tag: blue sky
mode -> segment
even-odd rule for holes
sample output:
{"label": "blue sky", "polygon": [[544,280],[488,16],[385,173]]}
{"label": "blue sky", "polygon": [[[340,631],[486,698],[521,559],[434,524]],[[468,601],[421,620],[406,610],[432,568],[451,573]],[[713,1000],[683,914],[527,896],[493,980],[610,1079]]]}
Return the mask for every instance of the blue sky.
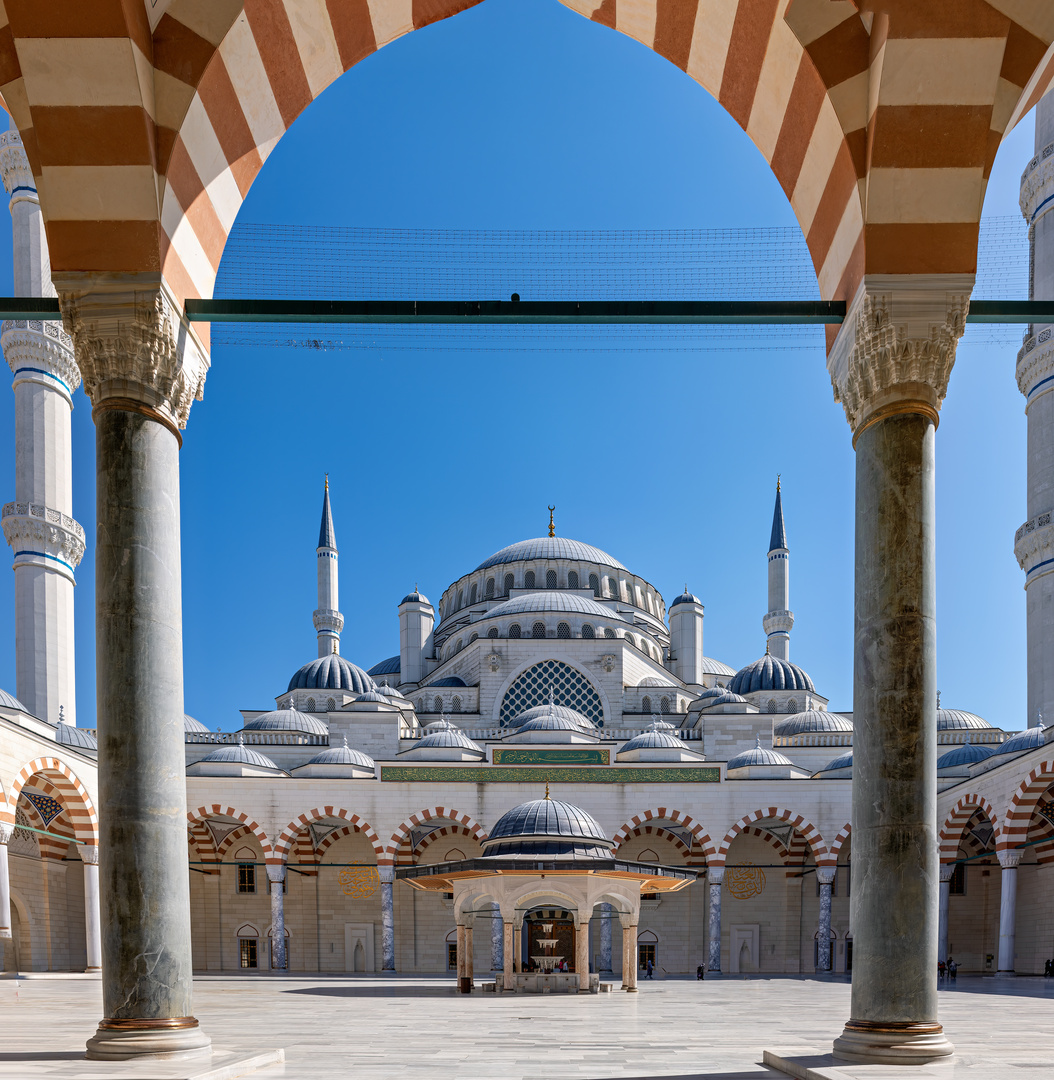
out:
{"label": "blue sky", "polygon": [[[776,473],[782,472],[791,556],[792,654],[837,709],[852,707],[853,461],[849,429],[832,396],[822,350],[754,349],[746,336],[724,351],[429,350],[375,348],[321,352],[248,343],[216,346],[203,402],[194,406],[181,455],[186,710],[214,729],[240,727],[239,708],[267,708],[297,667],[314,657],[315,553],[324,472],[329,472],[341,562],[342,653],[365,667],[398,651],[397,602],[417,581],[434,602],[449,583],[513,540],[543,534],[554,502],[558,532],[605,548],[671,599],[686,581],[706,605],[706,652],[737,667],[764,652],[765,561]],[[662,57],[547,0],[491,0],[473,10],[402,38],[353,68],[300,117],[271,156],[243,205],[241,223],[467,229],[665,229],[797,226],[784,194],[749,139],[706,92]],[[962,343],[938,433],[938,662],[943,701],[1011,730],[1025,726],[1024,592],[1011,545],[1025,513],[1025,417],[1014,379],[1015,346],[974,343]],[[77,576],[78,713],[81,725],[94,726],[93,565],[90,549]],[[1003,143],[988,191],[985,216],[1017,214],[1018,176],[1032,153],[1031,117]],[[74,413],[74,514],[94,535],[94,435],[88,402],[79,392]],[[0,574],[0,686],[14,693],[13,574]],[[0,473],[13,494],[13,395],[0,396]],[[1,217],[0,249],[9,247],[9,219]],[[4,267],[0,289],[10,292],[10,269]]]}

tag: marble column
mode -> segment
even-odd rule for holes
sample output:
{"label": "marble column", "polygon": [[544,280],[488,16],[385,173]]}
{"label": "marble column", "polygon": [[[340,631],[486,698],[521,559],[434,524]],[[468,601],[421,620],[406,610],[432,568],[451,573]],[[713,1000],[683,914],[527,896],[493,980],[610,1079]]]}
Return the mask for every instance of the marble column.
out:
{"label": "marble column", "polygon": [[576,973],[579,977],[579,993],[589,993],[589,937],[590,919],[582,919],[576,929],[575,954],[575,967]]}
{"label": "marble column", "polygon": [[456,972],[458,992],[465,992],[466,952],[466,929],[463,923],[459,922],[456,927]]}
{"label": "marble column", "polygon": [[471,923],[466,925],[465,930],[465,974],[464,976],[467,981],[467,988],[466,992],[471,992],[473,988],[474,978],[474,958],[473,951],[474,947],[473,938],[473,926]]}
{"label": "marble column", "polygon": [[503,990],[510,991],[515,989],[514,967],[515,947],[515,923],[505,922],[501,924],[503,929]]}
{"label": "marble column", "polygon": [[382,865],[378,867],[381,887],[382,943],[382,971],[391,972],[396,971],[395,956],[394,911],[394,892],[395,866]]}
{"label": "marble column", "polygon": [[600,968],[603,973],[612,973],[612,928],[615,916],[613,906],[607,902],[601,905],[600,938]]}
{"label": "marble column", "polygon": [[1001,882],[999,928],[998,961],[997,976],[1008,977],[1015,975],[1016,912],[1017,872],[1021,854],[1021,850],[1003,850],[998,852],[1001,869]]}
{"label": "marble column", "polygon": [[155,274],[55,276],[60,302],[96,424],[97,521],[96,560],[96,665],[102,933],[103,1019],[88,1046],[89,1059],[118,1059],[160,1054],[175,1058],[210,1054],[210,1041],[193,1016],[189,883],[187,870],[181,593],[179,447],[192,399],[200,398],[208,361],[191,327],[180,318],[181,306]]}
{"label": "marble column", "polygon": [[709,894],[708,925],[708,971],[721,973],[721,955],[722,945],[721,922],[721,901],[723,882],[724,868],[710,868],[708,872]]}
{"label": "marble column", "polygon": [[97,846],[79,845],[79,852],[83,865],[86,938],[86,971],[91,972],[100,971],[102,963],[101,920],[99,881],[99,850]]}
{"label": "marble column", "polygon": [[819,885],[819,901],[817,967],[817,972],[826,973],[832,968],[831,957],[831,919],[832,887],[836,873],[836,867],[819,867],[816,872]]}
{"label": "marble column", "polygon": [[496,973],[504,971],[504,925],[501,918],[499,903],[491,902],[492,917],[491,922],[491,931],[492,971]]}
{"label": "marble column", "polygon": [[520,973],[523,971],[522,952],[522,923],[514,925],[514,942],[513,969],[515,973]]}
{"label": "marble column", "polygon": [[288,965],[285,936],[284,899],[284,886],[287,873],[287,869],[284,863],[273,864],[267,863],[266,870],[270,892],[271,916],[271,967],[275,970],[285,970]]}
{"label": "marble column", "polygon": [[[8,845],[14,830],[14,826],[7,823],[0,823],[0,940],[12,938],[12,929],[8,849]],[[0,963],[3,959],[2,950],[0,950]]]}
{"label": "marble column", "polygon": [[941,863],[939,871],[939,908],[938,931],[938,962],[948,962],[950,882],[955,868],[955,863]]}
{"label": "marble column", "polygon": [[628,992],[637,992],[638,956],[637,940],[638,928],[637,922],[630,925],[623,924],[623,958],[622,989]]}
{"label": "marble column", "polygon": [[862,282],[828,358],[832,382],[854,434],[856,457],[852,905],[853,953],[851,1017],[833,1046],[835,1057],[861,1062],[920,1064],[953,1053],[937,1017],[938,845],[936,826],[936,643],[934,451],[938,409],[945,394],[972,287],[973,275],[868,276]]}

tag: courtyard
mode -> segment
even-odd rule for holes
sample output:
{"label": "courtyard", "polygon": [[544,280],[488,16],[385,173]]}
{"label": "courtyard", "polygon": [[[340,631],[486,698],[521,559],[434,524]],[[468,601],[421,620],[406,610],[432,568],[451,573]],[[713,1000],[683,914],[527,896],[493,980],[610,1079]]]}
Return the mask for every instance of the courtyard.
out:
{"label": "courtyard", "polygon": [[[239,1061],[262,1051],[283,1048],[286,1061],[251,1073],[265,1080],[328,1080],[352,1075],[372,1080],[607,1080],[607,1078],[779,1078],[782,1074],[761,1064],[764,1050],[804,1057],[830,1047],[830,1037],[849,1013],[849,983],[783,977],[640,981],[640,992],[569,997],[564,995],[456,995],[452,979],[373,975],[347,977],[200,977],[195,980],[195,1013],[213,1037],[214,1062],[85,1062],[82,1047],[95,1029],[101,1004],[101,983],[85,976],[0,980],[0,1077],[20,1080],[174,1080],[175,1077],[245,1075],[234,1068],[225,1075],[217,1070],[225,1061]],[[924,1077],[1049,1077],[1054,980],[961,978],[940,991],[941,1019],[957,1050],[954,1060],[917,1067]],[[818,1057],[807,1061],[816,1077],[884,1080],[904,1071],[881,1065],[847,1065]]]}

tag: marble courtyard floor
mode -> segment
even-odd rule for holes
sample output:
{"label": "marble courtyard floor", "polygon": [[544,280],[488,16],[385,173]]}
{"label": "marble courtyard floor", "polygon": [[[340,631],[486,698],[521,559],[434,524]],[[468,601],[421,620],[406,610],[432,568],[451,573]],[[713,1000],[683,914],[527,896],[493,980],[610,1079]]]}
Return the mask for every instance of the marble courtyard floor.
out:
{"label": "marble courtyard floor", "polygon": [[[267,1066],[252,1074],[262,1080],[331,1080],[354,1077],[370,1080],[641,1080],[658,1076],[673,1080],[755,1080],[782,1076],[761,1064],[764,1050],[778,1050],[798,1059],[826,1051],[848,1014],[850,988],[846,982],[786,977],[643,981],[638,994],[613,993],[593,996],[455,995],[450,979],[403,976],[292,977],[206,976],[195,980],[196,1014],[224,1055],[208,1064],[140,1063],[133,1065],[86,1062],[81,1054],[102,1010],[98,979],[42,976],[0,980],[0,1080],[102,1080],[172,1080],[177,1077],[206,1076],[213,1080],[240,1074],[237,1067],[224,1072],[222,1065],[268,1049],[284,1048],[285,1063]],[[1027,1079],[1054,1076],[1054,979],[1022,978],[1012,980],[964,979],[941,992],[942,1021],[958,1052],[955,1062],[910,1070],[840,1064],[818,1058],[802,1063],[800,1075],[835,1080],[870,1080],[936,1074],[943,1080],[1006,1078]]]}

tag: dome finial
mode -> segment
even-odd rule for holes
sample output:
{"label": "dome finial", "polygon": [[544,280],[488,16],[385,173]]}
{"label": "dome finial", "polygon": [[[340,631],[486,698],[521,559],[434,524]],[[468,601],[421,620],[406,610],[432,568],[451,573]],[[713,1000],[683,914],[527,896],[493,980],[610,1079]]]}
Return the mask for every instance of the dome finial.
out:
{"label": "dome finial", "polygon": [[756,749],[761,749],[761,741],[760,732],[756,734]]}
{"label": "dome finial", "polygon": [[344,749],[348,749],[348,743],[347,736],[346,733],[343,737],[343,745]]}
{"label": "dome finial", "polygon": [[779,472],[777,475],[777,493],[780,493],[781,487],[781,475]]}
{"label": "dome finial", "polygon": [[326,472],[325,475],[325,491],[328,492],[328,472]]}
{"label": "dome finial", "polygon": [[239,730],[238,737],[238,742],[239,746],[245,746],[244,732]]}
{"label": "dome finial", "polygon": [[768,656],[770,655],[770,639],[766,638],[766,651],[765,655]]}
{"label": "dome finial", "polygon": [[555,703],[555,692],[554,685],[550,683],[548,702],[551,708]]}
{"label": "dome finial", "polygon": [[550,786],[548,776],[546,780],[545,797],[544,795],[546,801],[550,801]]}
{"label": "dome finial", "polygon": [[554,517],[555,507],[554,505],[549,505],[548,507],[550,514],[549,530],[548,535],[550,538],[554,538],[556,534],[555,533]]}

